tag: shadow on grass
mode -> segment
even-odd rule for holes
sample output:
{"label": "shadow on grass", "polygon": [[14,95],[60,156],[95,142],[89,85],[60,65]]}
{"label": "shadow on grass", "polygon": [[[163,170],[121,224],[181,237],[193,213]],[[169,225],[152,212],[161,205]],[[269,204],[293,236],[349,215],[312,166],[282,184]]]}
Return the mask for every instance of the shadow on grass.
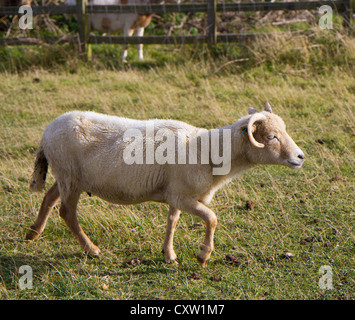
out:
{"label": "shadow on grass", "polygon": [[67,278],[71,281],[78,281],[78,278],[105,277],[107,276],[120,278],[128,274],[141,275],[158,274],[167,275],[165,274],[176,272],[179,268],[174,268],[165,263],[163,258],[149,259],[127,257],[123,255],[121,260],[118,264],[112,263],[110,256],[104,254],[99,257],[93,257],[82,252],[64,252],[50,254],[40,253],[32,253],[0,254],[0,282],[9,290],[19,290],[19,279],[28,272],[20,274],[19,270],[21,266],[27,266],[31,267],[34,279],[39,279],[40,283],[47,275],[51,277],[58,273],[58,278],[64,279]]}

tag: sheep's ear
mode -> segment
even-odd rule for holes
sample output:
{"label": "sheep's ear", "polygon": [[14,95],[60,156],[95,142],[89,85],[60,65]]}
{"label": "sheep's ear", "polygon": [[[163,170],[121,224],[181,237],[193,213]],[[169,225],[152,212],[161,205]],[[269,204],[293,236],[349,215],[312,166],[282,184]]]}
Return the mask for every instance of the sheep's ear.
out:
{"label": "sheep's ear", "polygon": [[252,107],[248,108],[248,114],[253,114],[259,112],[254,108],[250,108]]}
{"label": "sheep's ear", "polygon": [[265,111],[272,113],[272,109],[270,104],[267,102],[266,101],[265,107]]}

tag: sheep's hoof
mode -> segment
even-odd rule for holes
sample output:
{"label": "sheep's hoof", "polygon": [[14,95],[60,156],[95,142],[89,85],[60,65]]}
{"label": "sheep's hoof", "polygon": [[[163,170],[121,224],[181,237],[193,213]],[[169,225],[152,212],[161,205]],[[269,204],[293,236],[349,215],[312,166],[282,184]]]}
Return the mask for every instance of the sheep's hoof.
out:
{"label": "sheep's hoof", "polygon": [[94,246],[92,247],[84,250],[86,254],[90,255],[91,256],[96,257],[100,255],[101,251],[98,247]]}
{"label": "sheep's hoof", "polygon": [[207,266],[208,260],[209,259],[205,259],[201,258],[198,254],[197,257],[196,256],[198,263],[201,265],[199,266],[205,267]]}
{"label": "sheep's hoof", "polygon": [[198,262],[202,267],[206,267],[212,251],[212,248],[208,246],[204,245],[206,244],[201,244],[200,246],[200,250],[201,250],[196,257]]}
{"label": "sheep's hoof", "polygon": [[162,252],[164,256],[164,259],[166,263],[179,264],[177,258],[176,254],[174,253],[170,255],[168,255],[166,254],[164,249],[162,249]]}
{"label": "sheep's hoof", "polygon": [[174,259],[165,259],[165,262],[168,263],[174,264],[177,265],[179,264],[177,259],[176,258]]}
{"label": "sheep's hoof", "polygon": [[25,238],[25,240],[36,240],[40,235],[40,233],[33,229],[32,230],[32,226],[26,235]]}

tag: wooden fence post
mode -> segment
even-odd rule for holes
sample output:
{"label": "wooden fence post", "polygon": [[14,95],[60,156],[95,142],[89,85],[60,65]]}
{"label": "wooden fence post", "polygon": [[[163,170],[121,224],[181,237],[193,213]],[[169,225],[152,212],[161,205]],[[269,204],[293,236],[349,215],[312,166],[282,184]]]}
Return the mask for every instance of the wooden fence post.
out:
{"label": "wooden fence post", "polygon": [[350,27],[351,15],[351,0],[344,0],[341,14],[343,18],[343,25],[345,28],[349,28]]}
{"label": "wooden fence post", "polygon": [[88,15],[86,11],[87,0],[77,0],[77,11],[78,21],[79,43],[79,52],[83,59],[90,61],[92,57],[91,45],[86,42],[88,42],[89,32],[89,22]]}
{"label": "wooden fence post", "polygon": [[217,26],[216,22],[217,12],[217,0],[207,0],[207,21],[208,27],[207,42],[210,44],[216,44],[217,42]]}

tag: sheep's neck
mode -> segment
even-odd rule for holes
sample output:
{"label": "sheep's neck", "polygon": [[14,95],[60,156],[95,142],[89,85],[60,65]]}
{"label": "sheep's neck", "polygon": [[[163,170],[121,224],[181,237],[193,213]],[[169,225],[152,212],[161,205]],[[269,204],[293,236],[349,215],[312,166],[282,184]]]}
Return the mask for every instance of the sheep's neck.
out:
{"label": "sheep's neck", "polygon": [[[219,150],[223,150],[223,130],[227,129],[231,130],[231,149],[230,166],[230,170],[228,174],[222,175],[213,175],[214,186],[222,185],[232,179],[241,174],[245,171],[255,166],[252,162],[248,159],[246,149],[247,147],[240,134],[240,129],[233,125],[226,126],[218,129],[220,134],[219,135]],[[211,137],[211,130],[209,130],[209,134]]]}

